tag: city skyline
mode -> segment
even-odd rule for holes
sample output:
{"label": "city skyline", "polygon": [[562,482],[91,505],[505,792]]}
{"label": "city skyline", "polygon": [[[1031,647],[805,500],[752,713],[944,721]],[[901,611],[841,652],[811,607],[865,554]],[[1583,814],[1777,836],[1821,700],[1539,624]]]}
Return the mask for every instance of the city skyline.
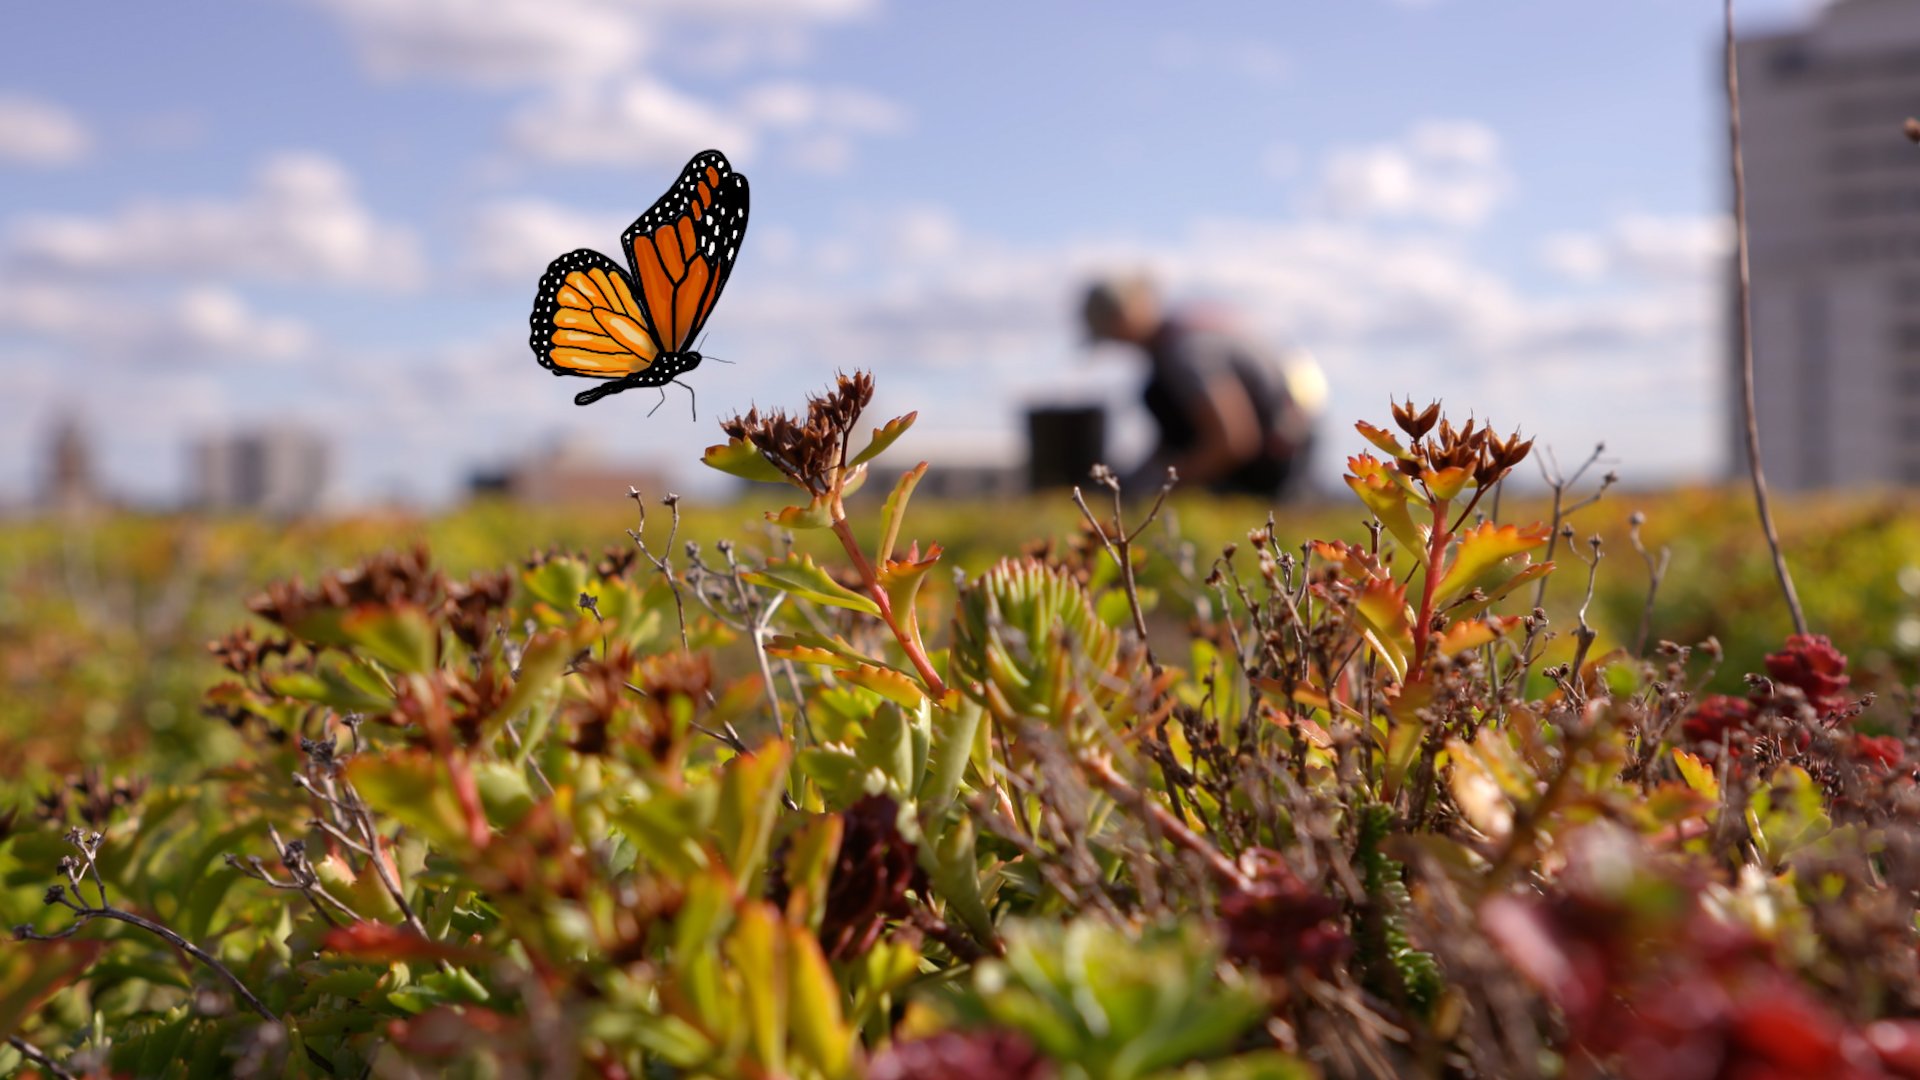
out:
{"label": "city skyline", "polygon": [[[921,410],[921,450],[1015,454],[1027,404],[1130,403],[1135,371],[1079,348],[1071,305],[1084,273],[1126,265],[1155,270],[1178,296],[1238,303],[1269,332],[1315,351],[1333,383],[1322,484],[1349,451],[1344,425],[1409,392],[1540,435],[1568,458],[1605,439],[1629,482],[1711,478],[1726,466],[1720,341],[1724,147],[1714,65],[1718,4],[1632,0],[1591,11],[1496,0],[1225,6],[1179,20],[1148,4],[1086,10],[980,5],[958,12],[870,0],[680,4],[291,0],[185,21],[133,3],[86,16],[25,9],[0,59],[0,501],[30,495],[40,436],[58,414],[78,413],[97,434],[104,484],[147,502],[184,496],[184,443],[198,430],[296,420],[327,432],[347,499],[452,498],[466,474],[568,432],[592,432],[622,458],[671,461],[682,476],[735,408],[796,403],[840,367],[873,367],[883,410]],[[619,233],[694,149],[720,145],[755,182],[754,222],[705,348],[731,361],[695,372],[699,421],[678,397],[649,420],[646,399],[579,408],[525,349],[525,311],[544,262],[575,245],[614,251]],[[1774,0],[1742,6],[1754,27],[1793,26],[1818,5]],[[1119,415],[1119,448],[1138,447],[1138,416]]]}

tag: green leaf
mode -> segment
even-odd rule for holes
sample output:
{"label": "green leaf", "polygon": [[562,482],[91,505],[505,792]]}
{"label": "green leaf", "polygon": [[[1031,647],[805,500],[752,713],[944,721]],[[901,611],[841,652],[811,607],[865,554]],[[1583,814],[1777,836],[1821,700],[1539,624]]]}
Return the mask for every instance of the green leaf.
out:
{"label": "green leaf", "polygon": [[960,814],[935,844],[918,846],[918,859],[937,895],[945,900],[950,914],[957,914],[978,942],[989,943],[997,940],[994,923],[980,885],[976,848],[976,834],[971,816]]}
{"label": "green leaf", "polygon": [[1412,646],[1412,616],[1406,604],[1406,588],[1388,579],[1373,579],[1361,590],[1353,609],[1363,628],[1366,638],[1397,678],[1405,677]]}
{"label": "green leaf", "polygon": [[845,1023],[842,1008],[843,994],[813,934],[798,927],[788,926],[787,931],[788,991],[787,1005],[795,1048],[822,1075],[830,1080],[847,1075],[850,1063],[852,1034]]}
{"label": "green leaf", "polygon": [[838,744],[808,747],[797,755],[797,765],[805,776],[816,785],[824,802],[831,809],[845,809],[867,792],[868,769],[848,746]]}
{"label": "green leaf", "polygon": [[1446,601],[1483,583],[1482,578],[1510,557],[1545,546],[1549,538],[1549,529],[1537,523],[1525,528],[1488,522],[1479,526],[1462,531],[1450,565],[1435,590],[1436,603],[1444,605]]}
{"label": "green leaf", "polygon": [[910,551],[908,558],[883,562],[877,577],[878,583],[888,596],[889,608],[911,641],[919,646],[921,639],[918,623],[917,599],[919,591],[927,575],[942,554],[940,546],[936,544],[929,547],[924,556],[918,556],[917,548]]}
{"label": "green leaf", "polygon": [[279,696],[320,703],[342,713],[387,711],[393,707],[393,699],[376,676],[357,661],[350,662],[330,655],[321,659],[312,672],[295,671],[263,675],[262,682],[268,691]]}
{"label": "green leaf", "polygon": [[1677,766],[1686,784],[1690,789],[1716,804],[1720,798],[1720,789],[1718,780],[1710,766],[1699,757],[1675,746],[1672,751]]}
{"label": "green leaf", "polygon": [[734,438],[725,444],[708,446],[701,460],[709,467],[749,481],[778,483],[791,481],[754,446],[744,439]]}
{"label": "green leaf", "polygon": [[1427,532],[1415,525],[1408,508],[1409,495],[1399,480],[1366,454],[1349,460],[1350,467],[1360,469],[1359,475],[1349,475],[1344,478],[1348,485],[1410,555],[1417,557],[1424,551]]}
{"label": "green leaf", "polygon": [[482,745],[489,744],[500,735],[506,724],[556,684],[574,658],[596,638],[596,626],[589,621],[581,620],[568,627],[537,632],[521,656],[518,675],[511,690],[498,708],[480,723]]}
{"label": "green leaf", "polygon": [[785,528],[800,530],[828,528],[833,525],[832,508],[832,497],[825,495],[816,495],[805,507],[789,506],[777,512],[768,511],[764,514],[767,520]]}
{"label": "green leaf", "polygon": [[476,762],[473,770],[482,805],[490,821],[505,829],[511,829],[534,807],[535,800],[524,768],[506,762],[489,760]]}
{"label": "green leaf", "polygon": [[914,756],[915,742],[905,710],[891,702],[876,708],[864,724],[864,735],[854,747],[857,758],[866,768],[876,771],[886,778],[889,790],[898,799],[907,799],[915,788],[914,777],[919,763]]}
{"label": "green leaf", "polygon": [[917,709],[925,705],[928,699],[925,692],[916,680],[890,668],[864,663],[840,672],[839,678],[873,692],[892,703],[910,709]]}
{"label": "green leaf", "polygon": [[740,976],[738,1004],[746,1020],[754,1059],[771,1075],[784,1075],[788,1011],[787,948],[781,925],[769,904],[755,902],[743,903],[737,913],[734,930],[724,946],[726,955]]}
{"label": "green leaf", "polygon": [[878,616],[881,610],[874,601],[839,584],[807,554],[794,553],[782,559],[770,561],[763,570],[743,575],[747,581],[766,587],[775,588],[793,595],[819,603],[851,609]]}
{"label": "green leaf", "polygon": [[1796,765],[1790,765],[1775,772],[1770,785],[1754,792],[1747,807],[1747,821],[1756,851],[1768,866],[1778,866],[1792,854],[1825,836],[1832,830],[1819,787],[1806,770]]}
{"label": "green leaf", "polygon": [[745,886],[757,881],[758,871],[764,863],[785,782],[789,753],[786,743],[771,739],[751,754],[736,756],[723,767],[721,795],[715,827],[720,853],[731,875]]}
{"label": "green leaf", "polygon": [[1486,596],[1485,600],[1462,603],[1450,608],[1451,614],[1458,618],[1472,617],[1481,613],[1525,583],[1536,580],[1556,569],[1556,563],[1548,562],[1535,565],[1530,564],[1530,556],[1522,554],[1505,560],[1485,573],[1476,584]]}
{"label": "green leaf", "polygon": [[963,697],[950,707],[930,709],[931,733],[931,749],[926,774],[917,793],[924,823],[938,821],[956,797],[984,711],[977,702]]}
{"label": "green leaf", "polygon": [[397,750],[381,756],[356,756],[345,765],[346,775],[370,807],[425,836],[430,843],[444,850],[462,850],[466,847],[467,830],[465,817],[442,765],[424,750]]}
{"label": "green leaf", "polygon": [[789,922],[817,933],[822,920],[832,871],[838,854],[845,826],[845,819],[836,814],[820,814],[808,821],[792,834],[788,841],[783,865],[784,877],[789,893],[786,915]]}
{"label": "green leaf", "polygon": [[1356,422],[1355,428],[1372,444],[1397,459],[1405,459],[1409,456],[1407,450],[1392,433],[1365,422]]}
{"label": "green leaf", "polygon": [[1464,651],[1479,647],[1502,637],[1522,621],[1519,616],[1491,616],[1484,619],[1462,619],[1454,621],[1435,639],[1434,644],[1440,655],[1450,657]]}
{"label": "green leaf", "polygon": [[30,948],[11,944],[0,952],[0,1033],[12,1033],[20,1030],[21,1022],[57,991],[82,977],[104,946],[99,940],[68,940],[49,943],[36,943]]}
{"label": "green leaf", "polygon": [[1393,723],[1387,742],[1387,751],[1382,781],[1384,794],[1390,797],[1397,792],[1417,759],[1426,734],[1426,726],[1416,721]]}
{"label": "green leaf", "polygon": [[522,583],[527,597],[546,607],[549,622],[557,615],[570,622],[577,611],[578,599],[581,593],[589,591],[591,568],[578,557],[566,556],[550,559],[523,572]]}
{"label": "green leaf", "polygon": [[652,868],[678,880],[690,879],[709,869],[712,862],[704,843],[717,814],[718,792],[713,785],[698,785],[682,791],[662,790],[635,794],[608,808],[608,822],[633,843]]}
{"label": "green leaf", "polygon": [[841,638],[804,631],[791,634],[777,634],[768,639],[766,650],[770,656],[842,670],[850,670],[863,665],[886,667],[903,675],[908,673],[896,665],[878,662],[855,649]]}
{"label": "green leaf", "polygon": [[883,536],[876,555],[877,560],[883,565],[891,560],[907,505],[916,486],[927,470],[928,463],[923,461],[901,476],[883,504],[882,515],[884,526]]}
{"label": "green leaf", "polygon": [[849,466],[857,466],[875,458],[906,432],[917,418],[917,412],[911,412],[903,416],[894,418],[881,427],[874,429],[873,437],[868,445],[849,461]]}
{"label": "green leaf", "polygon": [[438,632],[426,612],[416,605],[405,603],[392,605],[365,604],[356,607],[341,618],[340,629],[348,643],[359,648],[363,653],[389,668],[407,674],[418,674],[434,669],[438,649]]}

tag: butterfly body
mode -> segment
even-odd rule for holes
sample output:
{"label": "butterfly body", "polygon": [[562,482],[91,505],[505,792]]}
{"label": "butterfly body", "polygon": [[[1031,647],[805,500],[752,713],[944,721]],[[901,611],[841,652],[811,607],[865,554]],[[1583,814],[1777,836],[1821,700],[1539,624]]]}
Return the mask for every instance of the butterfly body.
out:
{"label": "butterfly body", "polygon": [[583,406],[611,394],[637,387],[662,387],[695,368],[704,359],[691,345],[717,301],[736,260],[749,210],[749,186],[718,151],[708,150],[691,159],[674,185],[621,235],[626,268],[592,249],[578,249],[553,260],[541,280],[530,318],[529,343],[540,363],[555,374],[609,380],[574,397]]}

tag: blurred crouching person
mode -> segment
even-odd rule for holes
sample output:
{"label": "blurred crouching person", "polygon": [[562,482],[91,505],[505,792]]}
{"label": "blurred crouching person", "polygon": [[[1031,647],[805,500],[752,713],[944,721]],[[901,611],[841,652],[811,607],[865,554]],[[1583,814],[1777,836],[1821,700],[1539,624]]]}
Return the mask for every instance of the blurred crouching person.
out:
{"label": "blurred crouching person", "polygon": [[1324,405],[1327,384],[1317,365],[1304,354],[1286,355],[1259,342],[1224,313],[1200,309],[1166,312],[1155,283],[1142,275],[1098,280],[1087,289],[1082,310],[1090,343],[1115,343],[1137,348],[1149,367],[1142,398],[1158,429],[1159,441],[1152,455],[1123,481],[1131,495],[1152,494],[1164,481],[1166,468],[1176,468],[1182,487],[1279,499],[1301,489],[1318,413]]}

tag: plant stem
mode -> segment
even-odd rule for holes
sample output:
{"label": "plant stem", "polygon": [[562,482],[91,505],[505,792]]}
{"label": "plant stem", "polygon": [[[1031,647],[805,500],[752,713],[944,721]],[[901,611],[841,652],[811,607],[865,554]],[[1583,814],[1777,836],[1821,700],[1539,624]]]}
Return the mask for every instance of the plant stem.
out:
{"label": "plant stem", "polygon": [[1429,540],[1423,577],[1421,598],[1413,633],[1414,650],[1407,674],[1407,682],[1422,681],[1426,670],[1425,664],[1434,612],[1433,607],[1437,581],[1452,534],[1446,527],[1447,500],[1435,500],[1432,505],[1434,525]]}
{"label": "plant stem", "polygon": [[1078,756],[1079,763],[1104,791],[1125,807],[1150,818],[1155,826],[1177,845],[1200,857],[1213,872],[1233,887],[1243,890],[1251,888],[1251,881],[1219,848],[1194,832],[1162,805],[1145,795],[1117,773],[1106,758],[1084,752]]}
{"label": "plant stem", "polygon": [[7,1043],[28,1060],[32,1062],[40,1069],[59,1080],[74,1080],[74,1074],[53,1060],[37,1047],[19,1036],[15,1035],[7,1037]]}
{"label": "plant stem", "polygon": [[1774,569],[1797,634],[1806,634],[1809,628],[1784,556],[1771,513],[1769,495],[1762,465],[1755,401],[1755,384],[1752,342],[1751,292],[1747,214],[1733,0],[1725,0],[1725,59],[1729,122],[1730,151],[1734,191],[1737,259],[1736,286],[1738,312],[1736,330],[1741,364],[1743,418],[1747,461],[1758,514],[1771,553]]}
{"label": "plant stem", "polygon": [[831,528],[857,569],[870,597],[879,609],[880,616],[918,672],[930,696],[937,702],[946,698],[947,687],[933,667],[916,635],[910,635],[901,628],[892,609],[890,598],[880,583],[876,572],[854,537],[843,512],[836,512]]}
{"label": "plant stem", "polygon": [[259,1000],[233,972],[218,959],[166,926],[143,917],[111,906],[78,908],[75,921],[63,930],[50,934],[41,934],[25,927],[16,930],[15,935],[19,940],[52,941],[70,937],[94,918],[107,918],[133,925],[159,937],[219,974],[254,1011],[268,1021],[277,1021],[278,1017]]}

